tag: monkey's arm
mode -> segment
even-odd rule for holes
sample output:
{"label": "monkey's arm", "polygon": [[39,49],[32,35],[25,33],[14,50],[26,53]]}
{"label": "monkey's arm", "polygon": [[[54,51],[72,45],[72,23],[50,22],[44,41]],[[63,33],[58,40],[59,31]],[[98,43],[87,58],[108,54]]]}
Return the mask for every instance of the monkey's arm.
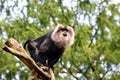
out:
{"label": "monkey's arm", "polygon": [[51,42],[50,38],[46,38],[40,46],[39,51],[39,53],[43,53],[47,51],[48,51],[52,44],[52,40]]}
{"label": "monkey's arm", "polygon": [[52,43],[51,39],[51,35],[53,31],[52,29],[51,31],[46,34],[35,40],[36,43],[37,41],[37,45],[39,52],[39,53],[43,53],[48,50],[51,45],[51,41]]}
{"label": "monkey's arm", "polygon": [[48,40],[46,38],[40,46],[39,51],[40,52],[44,52],[48,50]]}

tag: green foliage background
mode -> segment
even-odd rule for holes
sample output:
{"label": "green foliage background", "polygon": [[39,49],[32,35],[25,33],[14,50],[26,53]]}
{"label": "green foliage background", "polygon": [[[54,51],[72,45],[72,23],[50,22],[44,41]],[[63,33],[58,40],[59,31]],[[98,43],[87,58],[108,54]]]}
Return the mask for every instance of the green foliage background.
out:
{"label": "green foliage background", "polygon": [[[44,34],[48,31],[55,27],[58,23],[68,26],[68,25],[73,27],[75,31],[75,41],[74,45],[66,49],[66,50],[62,58],[55,66],[55,74],[56,80],[119,80],[120,78],[120,3],[114,4],[109,0],[55,0],[1,0],[0,5],[0,47],[2,47],[4,43],[8,38],[12,37],[14,38],[22,44],[24,44],[25,41],[29,39],[34,39]],[[32,77],[30,71],[20,60],[10,54],[9,54],[5,52],[0,48],[0,80],[28,80]]]}

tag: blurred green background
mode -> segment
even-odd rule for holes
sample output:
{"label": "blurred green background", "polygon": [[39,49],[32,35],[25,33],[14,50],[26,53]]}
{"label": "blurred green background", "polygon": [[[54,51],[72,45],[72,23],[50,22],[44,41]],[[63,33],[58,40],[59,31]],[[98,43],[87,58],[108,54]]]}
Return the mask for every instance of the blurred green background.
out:
{"label": "blurred green background", "polygon": [[[66,50],[63,55],[61,60],[55,65],[55,76],[56,80],[120,80],[120,3],[118,3],[120,2],[114,3],[116,1],[112,0],[59,0],[0,0],[0,80],[30,80],[32,76],[31,77],[31,72],[19,59],[12,55],[3,51],[1,47],[2,47],[4,43],[8,38],[12,37],[17,40],[17,41],[23,45],[28,39],[34,39],[44,34],[53,28],[59,23],[65,25],[63,26],[68,26],[68,25],[73,27],[75,31],[75,41],[74,45],[66,49]],[[118,1],[120,0],[115,0]]]}

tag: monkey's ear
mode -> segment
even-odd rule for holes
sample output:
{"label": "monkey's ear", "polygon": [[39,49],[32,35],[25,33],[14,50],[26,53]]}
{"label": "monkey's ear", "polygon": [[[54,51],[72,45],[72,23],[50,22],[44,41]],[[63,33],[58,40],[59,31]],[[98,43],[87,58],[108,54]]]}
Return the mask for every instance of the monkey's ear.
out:
{"label": "monkey's ear", "polygon": [[68,26],[67,29],[70,34],[70,43],[68,44],[72,45],[74,43],[75,33],[72,27]]}
{"label": "monkey's ear", "polygon": [[61,24],[58,24],[54,30],[52,34],[56,34],[56,32],[57,32],[63,28],[65,27]]}
{"label": "monkey's ear", "polygon": [[73,36],[75,36],[74,29],[72,27],[68,26],[67,25],[67,30],[70,32],[71,36],[75,37]]}
{"label": "monkey's ear", "polygon": [[59,30],[65,27],[61,24],[58,24],[56,28],[58,29],[56,30]]}
{"label": "monkey's ear", "polygon": [[67,29],[70,31],[74,31],[72,27],[71,26],[67,26]]}

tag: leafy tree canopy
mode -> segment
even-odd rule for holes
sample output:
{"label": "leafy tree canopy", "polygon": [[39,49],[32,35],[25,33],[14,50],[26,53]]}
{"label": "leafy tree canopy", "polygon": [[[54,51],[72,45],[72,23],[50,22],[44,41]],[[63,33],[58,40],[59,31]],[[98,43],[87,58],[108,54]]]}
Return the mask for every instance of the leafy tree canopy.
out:
{"label": "leafy tree canopy", "polygon": [[[1,0],[0,3],[0,45],[1,47],[8,38],[12,37],[19,41],[23,45],[25,41],[29,39],[34,39],[44,34],[48,31],[55,27],[56,25],[60,23],[66,26],[70,25],[74,28],[75,32],[75,42],[73,46],[68,48],[67,49],[64,54],[61,60],[55,66],[55,74],[56,80],[109,80],[119,80],[120,78],[120,63],[119,65],[120,59],[120,3],[114,4],[113,4],[111,0]],[[22,62],[15,57],[9,54],[8,54],[1,49],[0,50],[0,79],[4,79],[11,80],[13,79],[26,80],[30,79],[31,77],[30,71],[26,68]]]}

